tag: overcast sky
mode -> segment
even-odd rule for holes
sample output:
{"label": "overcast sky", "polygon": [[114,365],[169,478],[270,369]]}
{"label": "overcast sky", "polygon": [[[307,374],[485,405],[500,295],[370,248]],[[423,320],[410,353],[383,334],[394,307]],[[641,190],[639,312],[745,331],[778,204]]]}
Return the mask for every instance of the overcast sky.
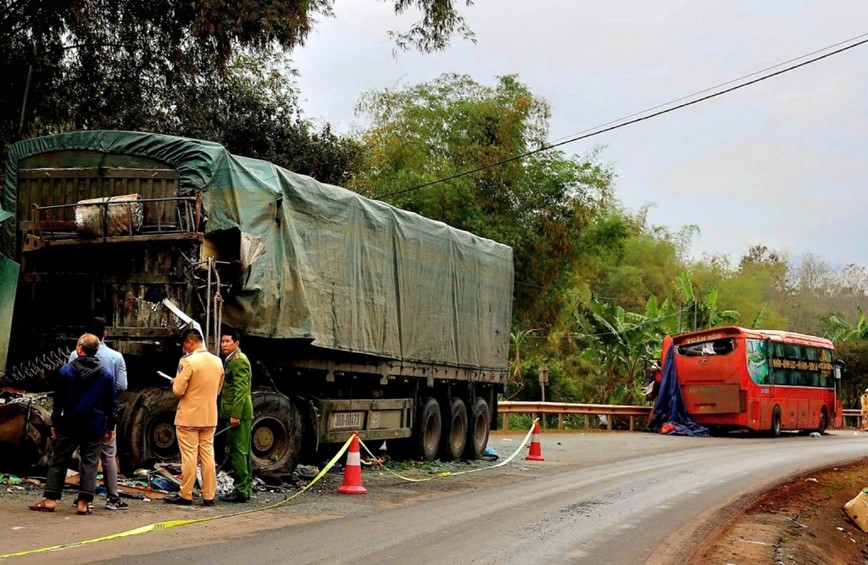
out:
{"label": "overcast sky", "polygon": [[[475,6],[460,9],[479,41],[475,44],[455,38],[448,50],[435,54],[401,53],[395,58],[386,31],[405,28],[411,19],[395,17],[389,3],[372,0],[335,0],[335,18],[321,20],[306,45],[293,53],[306,117],[328,122],[344,133],[357,122],[353,109],[362,91],[429,81],[445,72],[464,73],[481,83],[492,84],[497,75],[514,74],[552,106],[551,140],[561,138],[868,32],[868,1],[684,1],[476,0]],[[688,224],[698,224],[701,234],[693,241],[692,254],[726,254],[735,264],[751,245],[762,244],[795,257],[805,253],[819,254],[835,267],[855,263],[868,267],[868,247],[862,234],[868,225],[868,44],[696,106],[563,147],[567,153],[583,155],[596,144],[606,146],[601,157],[616,170],[616,197],[631,211],[651,203],[650,222],[676,229]]]}

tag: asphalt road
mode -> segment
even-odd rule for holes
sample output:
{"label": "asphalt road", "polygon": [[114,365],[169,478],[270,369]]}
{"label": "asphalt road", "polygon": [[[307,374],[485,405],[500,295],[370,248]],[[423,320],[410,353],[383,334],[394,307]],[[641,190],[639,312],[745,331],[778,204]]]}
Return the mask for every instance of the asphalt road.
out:
{"label": "asphalt road", "polygon": [[[769,486],[795,473],[868,456],[868,435],[842,430],[820,438],[802,436],[773,439],[740,437],[700,439],[658,436],[639,433],[547,434],[541,436],[545,462],[516,461],[500,469],[421,483],[405,483],[393,477],[365,474],[368,496],[344,496],[329,492],[310,496],[281,508],[65,550],[64,562],[159,563],[405,563],[676,563],[719,517],[721,507],[749,491]],[[506,454],[518,446],[519,436],[491,436],[498,453]],[[54,560],[49,553],[35,560]]]}

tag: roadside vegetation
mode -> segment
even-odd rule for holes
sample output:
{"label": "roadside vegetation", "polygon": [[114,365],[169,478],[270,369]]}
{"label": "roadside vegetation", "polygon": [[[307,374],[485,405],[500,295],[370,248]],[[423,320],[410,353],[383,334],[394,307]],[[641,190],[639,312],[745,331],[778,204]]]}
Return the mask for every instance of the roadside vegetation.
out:
{"label": "roadside vegetation", "polygon": [[[357,109],[362,127],[346,136],[303,117],[290,57],[321,18],[331,16],[331,0],[284,4],[256,0],[234,3],[229,11],[222,2],[130,1],[19,2],[0,0],[0,65],[6,88],[0,90],[0,157],[18,139],[78,129],[141,130],[213,140],[237,154],[264,159],[319,180],[342,186],[512,246],[516,271],[510,376],[506,398],[540,400],[539,367],[549,369],[548,401],[641,404],[644,372],[666,334],[727,324],[801,332],[832,337],[847,367],[844,406],[854,406],[868,383],[868,325],[864,313],[868,274],[861,265],[831,266],[818,256],[794,255],[757,243],[734,262],[727,256],[692,257],[691,244],[700,231],[690,218],[676,231],[649,224],[647,217],[654,200],[638,211],[625,209],[617,199],[617,172],[601,146],[581,155],[549,149],[518,160],[512,157],[540,149],[548,139],[550,107],[515,76],[481,77],[447,74],[423,84],[390,86],[361,95]],[[450,0],[393,0],[396,11],[421,10],[417,25],[391,33],[397,49],[438,50],[452,38],[473,39]]]}

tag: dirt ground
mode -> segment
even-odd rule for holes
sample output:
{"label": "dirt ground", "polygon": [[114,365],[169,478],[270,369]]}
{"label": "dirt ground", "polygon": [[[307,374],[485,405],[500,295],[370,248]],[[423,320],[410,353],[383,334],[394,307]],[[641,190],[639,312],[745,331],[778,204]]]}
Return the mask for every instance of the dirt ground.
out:
{"label": "dirt ground", "polygon": [[809,565],[868,564],[868,536],[849,520],[842,510],[842,506],[868,485],[868,458],[855,464],[833,467],[796,477],[772,489],[739,502],[744,507],[726,522],[718,525],[707,541],[698,548],[689,562],[694,565],[719,564],[788,564]]}

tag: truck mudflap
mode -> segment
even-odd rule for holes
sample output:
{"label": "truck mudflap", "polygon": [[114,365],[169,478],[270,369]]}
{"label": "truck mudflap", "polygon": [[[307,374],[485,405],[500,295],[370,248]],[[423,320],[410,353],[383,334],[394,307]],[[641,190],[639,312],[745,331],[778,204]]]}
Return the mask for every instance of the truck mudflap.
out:
{"label": "truck mudflap", "polygon": [[414,402],[412,398],[402,398],[398,399],[371,399],[333,400],[317,399],[315,402],[320,414],[318,434],[321,443],[337,443],[345,441],[356,431],[362,440],[381,440],[408,438],[412,435],[412,422]]}

